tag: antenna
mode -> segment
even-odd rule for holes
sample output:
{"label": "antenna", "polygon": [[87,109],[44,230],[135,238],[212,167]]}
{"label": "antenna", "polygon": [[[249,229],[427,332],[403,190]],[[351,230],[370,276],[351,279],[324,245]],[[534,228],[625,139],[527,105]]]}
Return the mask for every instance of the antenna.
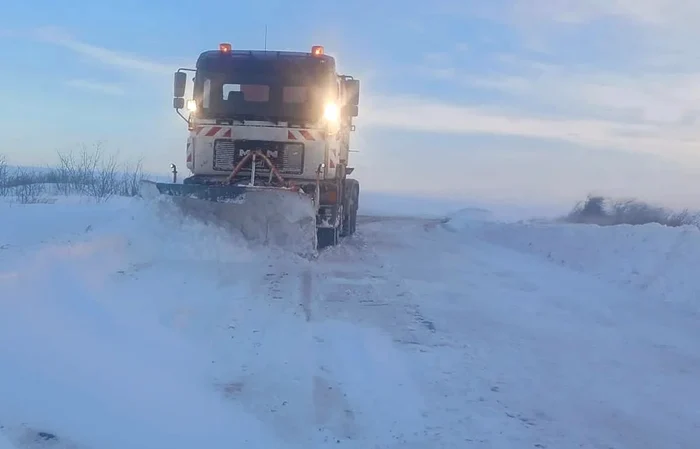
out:
{"label": "antenna", "polygon": [[264,42],[264,49],[266,52],[267,48],[267,24],[265,25]]}

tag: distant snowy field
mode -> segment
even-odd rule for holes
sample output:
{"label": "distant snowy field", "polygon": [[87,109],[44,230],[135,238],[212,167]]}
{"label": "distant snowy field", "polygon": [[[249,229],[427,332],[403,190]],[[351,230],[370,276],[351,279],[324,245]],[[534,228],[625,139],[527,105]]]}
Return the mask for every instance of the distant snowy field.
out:
{"label": "distant snowy field", "polygon": [[700,231],[694,227],[573,225],[545,221],[568,211],[533,208],[363,194],[357,235],[311,261],[245,242],[240,236],[170,215],[138,198],[113,197],[102,202],[80,195],[56,195],[48,185],[34,204],[19,204],[11,194],[0,201],[0,449],[38,448],[133,449],[208,447],[413,449],[434,448],[681,449],[697,447],[700,436],[700,283],[694,269],[700,264]]}

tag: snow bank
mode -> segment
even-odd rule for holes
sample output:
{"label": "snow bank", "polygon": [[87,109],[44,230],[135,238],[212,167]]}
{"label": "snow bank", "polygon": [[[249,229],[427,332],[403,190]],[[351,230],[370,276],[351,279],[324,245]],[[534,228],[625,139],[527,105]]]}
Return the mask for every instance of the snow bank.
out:
{"label": "snow bank", "polygon": [[[234,237],[192,222],[167,222],[138,200],[122,200],[99,205],[74,203],[14,206],[0,226],[5,249],[0,250],[0,369],[0,424],[11,441],[24,438],[25,425],[89,447],[110,448],[156,448],[226,447],[234,442],[250,447],[286,447],[274,438],[261,422],[227,399],[215,388],[210,368],[213,355],[164,324],[158,305],[179,302],[181,280],[187,278],[191,261],[245,265],[251,254]],[[160,277],[154,276],[147,283],[128,284],[122,280],[139,276],[139,268],[160,263],[169,264]],[[213,291],[198,291],[199,295],[217,294]]]}
{"label": "snow bank", "polygon": [[16,449],[14,445],[12,445],[10,441],[1,433],[0,434],[0,449]]}
{"label": "snow bank", "polygon": [[539,255],[554,263],[581,272],[590,274],[600,279],[622,285],[628,285],[666,301],[687,305],[700,312],[700,302],[697,297],[698,286],[696,268],[700,263],[700,230],[694,227],[666,227],[658,224],[605,226],[569,224],[476,222],[466,220],[461,229],[469,229],[485,240],[517,251]]}

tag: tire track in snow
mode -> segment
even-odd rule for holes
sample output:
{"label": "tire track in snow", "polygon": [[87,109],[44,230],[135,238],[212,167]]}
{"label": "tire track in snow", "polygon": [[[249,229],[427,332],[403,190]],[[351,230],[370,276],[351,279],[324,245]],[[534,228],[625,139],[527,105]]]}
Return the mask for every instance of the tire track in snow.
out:
{"label": "tire track in snow", "polygon": [[344,342],[336,336],[337,326],[316,319],[314,308],[317,281],[314,268],[307,261],[287,256],[280,257],[265,257],[259,276],[250,276],[251,295],[232,324],[232,335],[237,345],[237,357],[248,362],[239,373],[220,385],[223,395],[241,404],[244,408],[270,427],[277,436],[290,443],[316,447],[334,446],[344,442],[344,447],[367,447],[367,441],[359,446],[353,446],[354,442],[363,440],[363,428],[355,419],[355,407],[347,400],[352,394],[336,379],[333,355],[336,346]]}
{"label": "tire track in snow", "polygon": [[313,277],[310,269],[306,269],[302,271],[301,278],[301,286],[300,293],[301,305],[304,311],[306,320],[307,322],[311,321],[312,316],[311,312],[311,308],[312,298],[314,292],[313,285]]}
{"label": "tire track in snow", "polygon": [[[344,241],[340,246],[324,251],[318,259],[317,293],[314,312],[318,320],[340,320],[351,323],[371,336],[373,343],[361,334],[356,339],[369,346],[364,351],[379,358],[367,362],[367,369],[380,371],[370,382],[371,396],[384,397],[383,414],[377,419],[384,424],[383,432],[379,432],[377,438],[389,447],[437,447],[444,442],[437,428],[431,428],[439,418],[430,420],[424,386],[418,384],[413,364],[436,363],[437,353],[448,350],[452,343],[444,338],[439,323],[424,315],[419,306],[412,288],[384,255],[403,248],[414,238],[420,238],[440,220],[377,217],[366,221],[355,236]],[[390,369],[384,362],[388,359],[395,359]],[[366,408],[378,407],[374,403]],[[362,365],[359,360],[354,365]]]}
{"label": "tire track in snow", "polygon": [[[426,443],[422,432],[421,397],[407,366],[406,354],[399,346],[417,345],[416,337],[401,335],[405,344],[380,326],[372,325],[357,313],[359,308],[365,315],[391,317],[430,334],[431,323],[420,323],[410,309],[393,310],[396,305],[390,298],[381,296],[396,289],[395,280],[384,273],[367,276],[361,262],[349,259],[350,269],[340,267],[326,260],[333,251],[327,251],[316,261],[304,261],[288,257],[269,258],[268,265],[259,279],[251,278],[255,298],[250,302],[260,303],[255,314],[264,320],[257,328],[256,364],[270,372],[261,372],[259,368],[250,369],[237,388],[236,394],[257,417],[273,426],[279,434],[289,441],[337,446],[340,442],[345,447],[406,448],[411,442]],[[347,281],[360,288],[369,287],[367,296],[341,298],[333,293]],[[271,413],[260,406],[270,403],[272,392],[287,404]],[[288,334],[266,342],[263,335],[272,333],[274,327]],[[283,390],[270,384],[273,371],[276,383],[289,385]],[[254,399],[251,395],[253,391],[265,394]],[[301,431],[290,432],[291,423]],[[278,356],[287,362],[274,361]],[[237,326],[242,332],[240,317]],[[348,243],[352,249],[352,238]]]}
{"label": "tire track in snow", "polygon": [[[323,307],[330,311],[331,316],[347,316],[361,323],[382,329],[390,334],[396,343],[430,347],[443,346],[448,343],[441,340],[438,324],[424,314],[414,294],[414,287],[406,284],[403,277],[383,254],[412,247],[411,240],[420,239],[440,223],[442,219],[403,217],[374,217],[362,216],[360,221],[364,226],[355,236],[344,241],[341,246],[326,251],[318,260],[323,279]],[[428,252],[421,255],[428,256]]]}

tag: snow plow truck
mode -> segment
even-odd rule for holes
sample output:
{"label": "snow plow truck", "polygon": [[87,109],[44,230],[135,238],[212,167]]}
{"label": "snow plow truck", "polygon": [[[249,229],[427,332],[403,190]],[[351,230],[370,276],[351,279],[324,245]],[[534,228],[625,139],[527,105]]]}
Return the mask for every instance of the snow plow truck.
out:
{"label": "snow plow truck", "polygon": [[[246,238],[289,247],[305,254],[338,244],[340,239],[355,232],[360,189],[358,181],[348,177],[354,170],[349,166],[350,136],[355,129],[352,119],[358,116],[359,80],[337,73],[335,58],[325,54],[323,46],[314,46],[307,52],[233,49],[229,43],[221,43],[218,49],[205,51],[199,55],[194,69],[179,68],[174,75],[174,109],[187,124],[186,165],[191,174],[180,183],[147,182],[152,192],[167,196],[187,214],[232,226],[241,231]],[[191,94],[186,96],[188,89],[188,72],[192,73]]]}

